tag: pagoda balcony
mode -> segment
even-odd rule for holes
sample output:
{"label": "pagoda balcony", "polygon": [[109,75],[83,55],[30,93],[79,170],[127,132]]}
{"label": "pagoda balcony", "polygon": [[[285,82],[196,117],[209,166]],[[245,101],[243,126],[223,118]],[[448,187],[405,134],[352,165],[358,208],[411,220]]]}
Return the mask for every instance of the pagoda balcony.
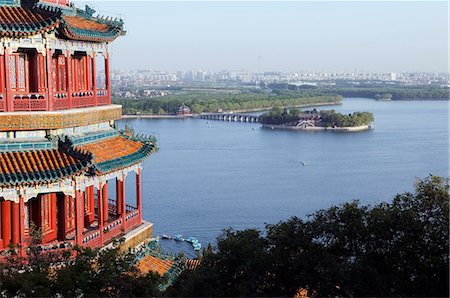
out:
{"label": "pagoda balcony", "polygon": [[[109,91],[106,89],[101,89],[97,90],[89,90],[73,92],[59,91],[51,95],[51,100],[49,101],[47,92],[20,92],[12,94],[12,105],[11,112],[16,111],[47,111],[54,110],[54,111],[71,109],[72,108],[83,108],[108,105],[111,104],[110,95]],[[7,102],[5,93],[0,93],[0,112],[7,112]],[[53,106],[51,110],[49,106]]]}
{"label": "pagoda balcony", "polygon": [[14,111],[44,111],[48,108],[47,104],[48,102],[45,93],[15,93],[13,95]]}
{"label": "pagoda balcony", "polygon": [[94,92],[92,91],[80,91],[78,92],[74,92],[70,95],[72,95],[72,107],[75,108],[90,107],[95,106],[95,101]]}
{"label": "pagoda balcony", "polygon": [[110,98],[108,91],[109,90],[103,89],[101,90],[97,90],[97,104],[100,105],[107,105],[111,103]]}
{"label": "pagoda balcony", "polygon": [[[93,248],[104,246],[102,245],[107,244],[113,240],[120,237],[126,233],[134,229],[141,224],[140,212],[138,208],[130,205],[126,205],[126,213],[122,216],[117,214],[117,208],[116,201],[108,198],[108,221],[104,223],[102,230],[99,229],[98,222],[98,216],[96,215],[94,221],[84,231],[82,245]],[[98,202],[96,199],[95,204],[96,214],[98,214]]]}

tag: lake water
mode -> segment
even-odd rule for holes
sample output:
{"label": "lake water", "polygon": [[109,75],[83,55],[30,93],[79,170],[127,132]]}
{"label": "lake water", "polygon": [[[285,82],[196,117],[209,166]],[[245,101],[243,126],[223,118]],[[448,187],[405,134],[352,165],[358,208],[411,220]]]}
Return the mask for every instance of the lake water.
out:
{"label": "lake water", "polygon": [[[213,242],[223,228],[230,227],[238,229],[261,227],[266,223],[275,223],[293,216],[303,217],[317,210],[355,199],[368,204],[391,200],[395,194],[412,190],[415,179],[429,174],[449,176],[448,101],[399,101],[385,102],[366,99],[345,99],[342,105],[332,107],[339,112],[370,111],[375,115],[374,130],[354,133],[316,132],[303,132],[263,129],[257,124],[211,121],[196,119],[137,119],[121,120],[118,126],[131,125],[136,132],[156,135],[160,151],[144,162],[143,181],[143,219],[154,222],[154,235],[179,233],[185,236],[195,236],[204,244]],[[162,246],[168,250],[187,249],[188,245],[165,241]]]}

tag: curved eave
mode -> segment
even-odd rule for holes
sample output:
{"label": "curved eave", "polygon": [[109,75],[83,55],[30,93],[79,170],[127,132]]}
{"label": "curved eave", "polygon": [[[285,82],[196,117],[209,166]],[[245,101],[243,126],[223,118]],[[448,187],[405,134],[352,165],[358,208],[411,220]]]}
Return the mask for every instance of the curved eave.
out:
{"label": "curved eave", "polygon": [[88,41],[93,42],[111,42],[113,41],[122,34],[122,32],[118,32],[114,30],[106,32],[101,32],[82,29],[72,28],[68,26],[64,26],[61,31],[63,35],[69,39],[76,40]]}
{"label": "curved eave", "polygon": [[10,25],[0,24],[0,36],[5,37],[23,37],[32,36],[37,34],[41,34],[54,30],[59,27],[60,23],[62,23],[58,20],[54,20],[52,24],[45,26],[41,26],[37,28],[33,28],[32,26],[28,25]]}
{"label": "curved eave", "polygon": [[75,176],[80,175],[88,169],[88,163],[79,163],[74,165],[62,168],[56,170],[38,171],[30,173],[25,173],[19,172],[8,174],[0,174],[0,188],[5,187],[29,186],[32,185],[47,184],[55,182]]}
{"label": "curved eave", "polygon": [[146,142],[140,149],[135,152],[131,154],[114,159],[99,163],[94,163],[95,170],[100,173],[103,174],[122,169],[139,163],[150,156],[150,155],[156,151],[156,147],[154,143]]}

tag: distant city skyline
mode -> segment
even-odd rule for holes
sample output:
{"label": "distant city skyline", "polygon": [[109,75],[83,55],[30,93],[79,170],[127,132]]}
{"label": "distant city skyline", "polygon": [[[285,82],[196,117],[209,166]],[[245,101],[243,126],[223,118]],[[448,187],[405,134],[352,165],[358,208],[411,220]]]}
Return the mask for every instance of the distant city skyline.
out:
{"label": "distant city skyline", "polygon": [[86,3],[94,7],[99,14],[117,16],[113,12],[119,12],[125,23],[127,35],[117,40],[112,46],[112,69],[149,69],[169,71],[202,69],[207,71],[236,70],[258,71],[261,63],[261,71],[378,72],[448,72],[448,2],[383,2],[356,1],[350,2],[308,2],[304,1],[278,2],[214,2],[100,1],[75,1],[78,5]]}

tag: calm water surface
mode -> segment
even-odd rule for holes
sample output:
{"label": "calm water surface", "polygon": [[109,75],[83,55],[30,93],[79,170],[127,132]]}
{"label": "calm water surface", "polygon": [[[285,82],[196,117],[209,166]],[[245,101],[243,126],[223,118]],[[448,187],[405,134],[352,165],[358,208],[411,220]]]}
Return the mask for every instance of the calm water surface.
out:
{"label": "calm water surface", "polygon": [[[239,229],[255,227],[261,228],[266,223],[273,223],[294,216],[302,217],[319,209],[354,199],[370,204],[391,200],[396,193],[413,190],[414,179],[431,174],[448,176],[448,144],[448,103],[443,101],[380,102],[368,99],[345,99],[343,105],[332,107],[340,112],[369,111],[375,115],[374,130],[354,133],[318,132],[298,132],[263,129],[257,124],[235,123],[194,119],[176,120],[168,119],[137,119],[120,121],[119,126],[131,125],[137,132],[156,135],[160,151],[144,162],[143,181],[144,219],[154,222],[154,234],[181,234],[185,236],[196,236],[203,244],[213,242],[223,228],[230,227]],[[166,249],[173,250],[187,248],[185,244],[165,243]],[[301,164],[306,160],[307,166]]]}

